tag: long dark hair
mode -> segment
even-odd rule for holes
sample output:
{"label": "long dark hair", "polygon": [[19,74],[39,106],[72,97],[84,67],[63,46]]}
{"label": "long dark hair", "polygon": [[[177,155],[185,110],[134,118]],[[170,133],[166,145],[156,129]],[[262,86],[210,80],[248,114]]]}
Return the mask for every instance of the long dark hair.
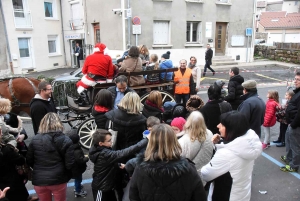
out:
{"label": "long dark hair", "polygon": [[97,94],[95,98],[95,103],[93,104],[97,105],[102,106],[108,109],[112,109],[113,105],[112,96],[111,92],[106,89],[101,89]]}

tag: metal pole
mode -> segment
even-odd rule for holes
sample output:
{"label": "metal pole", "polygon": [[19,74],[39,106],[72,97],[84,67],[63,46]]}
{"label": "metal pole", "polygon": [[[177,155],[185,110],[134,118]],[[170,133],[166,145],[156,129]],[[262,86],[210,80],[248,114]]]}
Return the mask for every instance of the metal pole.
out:
{"label": "metal pole", "polygon": [[64,31],[63,22],[62,7],[62,1],[60,0],[60,7],[61,21],[62,36],[63,48],[64,56],[64,60],[65,64],[64,64],[66,67],[67,63],[66,53],[65,46],[65,40]]}
{"label": "metal pole", "polygon": [[136,46],[138,46],[138,36],[139,35],[135,34],[136,38]]}
{"label": "metal pole", "polygon": [[247,36],[247,47],[246,58],[246,62],[248,62],[248,50],[249,40],[249,36]]}
{"label": "metal pole", "polygon": [[121,0],[121,4],[122,20],[122,34],[123,42],[122,40],[123,46],[123,51],[127,50],[126,49],[126,41],[125,26],[125,17],[124,2],[126,0]]}
{"label": "metal pole", "polygon": [[[131,17],[128,17],[127,15],[127,24],[128,28],[127,26],[128,32],[128,46],[131,46]],[[127,8],[130,9],[130,0],[128,0],[128,1],[127,4],[128,2]],[[132,10],[131,11],[132,13]]]}
{"label": "metal pole", "polygon": [[8,37],[6,26],[6,25],[3,9],[2,4],[2,0],[0,0],[0,8],[2,16],[3,23],[5,35],[6,41],[7,50],[9,59],[9,62],[11,73],[14,74],[14,71],[12,61],[11,55],[9,42]]}

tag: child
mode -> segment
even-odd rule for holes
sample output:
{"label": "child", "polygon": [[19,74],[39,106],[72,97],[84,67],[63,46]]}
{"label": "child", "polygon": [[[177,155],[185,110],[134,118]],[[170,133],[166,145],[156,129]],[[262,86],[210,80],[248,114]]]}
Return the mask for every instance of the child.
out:
{"label": "child", "polygon": [[173,119],[171,123],[171,126],[178,139],[180,139],[184,133],[183,131],[182,133],[184,125],[186,122],[187,121],[183,118],[181,117],[177,117]]}
{"label": "child", "polygon": [[285,147],[285,134],[288,127],[288,125],[286,121],[285,112],[286,109],[289,101],[292,97],[294,94],[294,92],[292,91],[287,91],[285,95],[285,97],[286,103],[283,105],[282,106],[278,105],[276,108],[276,117],[278,122],[280,122],[280,133],[278,138],[275,142],[274,140],[273,143],[279,143],[281,144],[277,144],[276,147]]}
{"label": "child", "polygon": [[263,143],[262,144],[262,148],[265,149],[270,145],[270,128],[275,125],[276,121],[276,115],[275,117],[276,109],[276,108],[279,104],[279,96],[277,91],[273,90],[269,90],[267,94],[267,98],[268,98],[266,105],[266,109],[265,111],[263,127],[265,135],[265,138]]}
{"label": "child", "polygon": [[147,129],[149,130],[145,130],[143,133],[144,138],[146,138],[148,134],[150,134],[151,131],[153,126],[156,125],[160,124],[161,123],[159,119],[157,117],[151,116],[149,117],[148,117],[146,122],[147,126]]}
{"label": "child", "polygon": [[72,141],[73,142],[74,152],[75,164],[73,169],[72,170],[72,175],[75,180],[74,182],[75,184],[75,197],[85,197],[87,194],[87,192],[83,190],[83,186],[81,185],[82,179],[82,175],[85,171],[87,166],[86,163],[89,159],[86,157],[85,157],[83,152],[80,146],[79,141],[79,136],[77,133],[77,129],[73,129],[66,133]]}
{"label": "child", "polygon": [[[157,70],[159,69],[158,56],[156,54],[152,54],[150,57],[150,62],[148,66],[146,66],[146,70]],[[155,74],[147,75],[146,80],[146,84],[152,84],[159,83],[160,77],[159,73]]]}
{"label": "child", "polygon": [[[117,177],[116,176],[119,170],[118,166],[118,162],[119,162],[131,155],[138,152],[147,145],[150,135],[147,135],[147,138],[139,142],[135,145],[129,147],[125,149],[116,151],[111,149],[112,143],[112,137],[110,132],[106,130],[102,129],[97,129],[93,134],[93,146],[90,148],[89,155],[90,160],[94,163],[94,169],[92,185],[93,196],[95,201],[117,201],[114,190],[116,186]],[[123,198],[119,198],[120,201]]]}

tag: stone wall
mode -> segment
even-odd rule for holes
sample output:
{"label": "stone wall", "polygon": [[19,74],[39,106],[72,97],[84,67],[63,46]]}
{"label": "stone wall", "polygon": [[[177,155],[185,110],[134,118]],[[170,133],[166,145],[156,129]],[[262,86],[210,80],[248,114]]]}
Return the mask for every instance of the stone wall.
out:
{"label": "stone wall", "polygon": [[286,50],[276,49],[276,46],[270,46],[256,45],[254,54],[255,56],[259,56],[272,60],[282,61],[287,62],[293,63],[300,64],[300,50]]}

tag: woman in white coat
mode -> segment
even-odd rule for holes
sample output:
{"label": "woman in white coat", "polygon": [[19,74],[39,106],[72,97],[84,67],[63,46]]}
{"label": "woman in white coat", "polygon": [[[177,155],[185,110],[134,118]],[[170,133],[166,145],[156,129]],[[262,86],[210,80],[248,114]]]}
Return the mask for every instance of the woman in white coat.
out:
{"label": "woman in white coat", "polygon": [[253,166],[255,159],[259,157],[262,151],[261,143],[257,134],[251,129],[247,120],[243,114],[236,111],[233,111],[222,114],[220,117],[220,123],[218,126],[220,134],[213,135],[213,142],[217,143],[223,138],[227,143],[216,144],[217,151],[211,161],[201,169],[202,178],[206,181],[213,181],[211,184],[208,197],[208,201],[249,201],[251,196],[251,186]]}
{"label": "woman in white coat", "polygon": [[179,139],[179,143],[182,148],[182,152],[181,156],[189,159],[195,163],[195,166],[200,176],[200,169],[205,165],[211,160],[213,152],[214,146],[211,140],[213,136],[212,132],[206,128],[205,122],[202,114],[198,111],[193,111],[189,116],[185,124],[183,129],[184,135]]}

